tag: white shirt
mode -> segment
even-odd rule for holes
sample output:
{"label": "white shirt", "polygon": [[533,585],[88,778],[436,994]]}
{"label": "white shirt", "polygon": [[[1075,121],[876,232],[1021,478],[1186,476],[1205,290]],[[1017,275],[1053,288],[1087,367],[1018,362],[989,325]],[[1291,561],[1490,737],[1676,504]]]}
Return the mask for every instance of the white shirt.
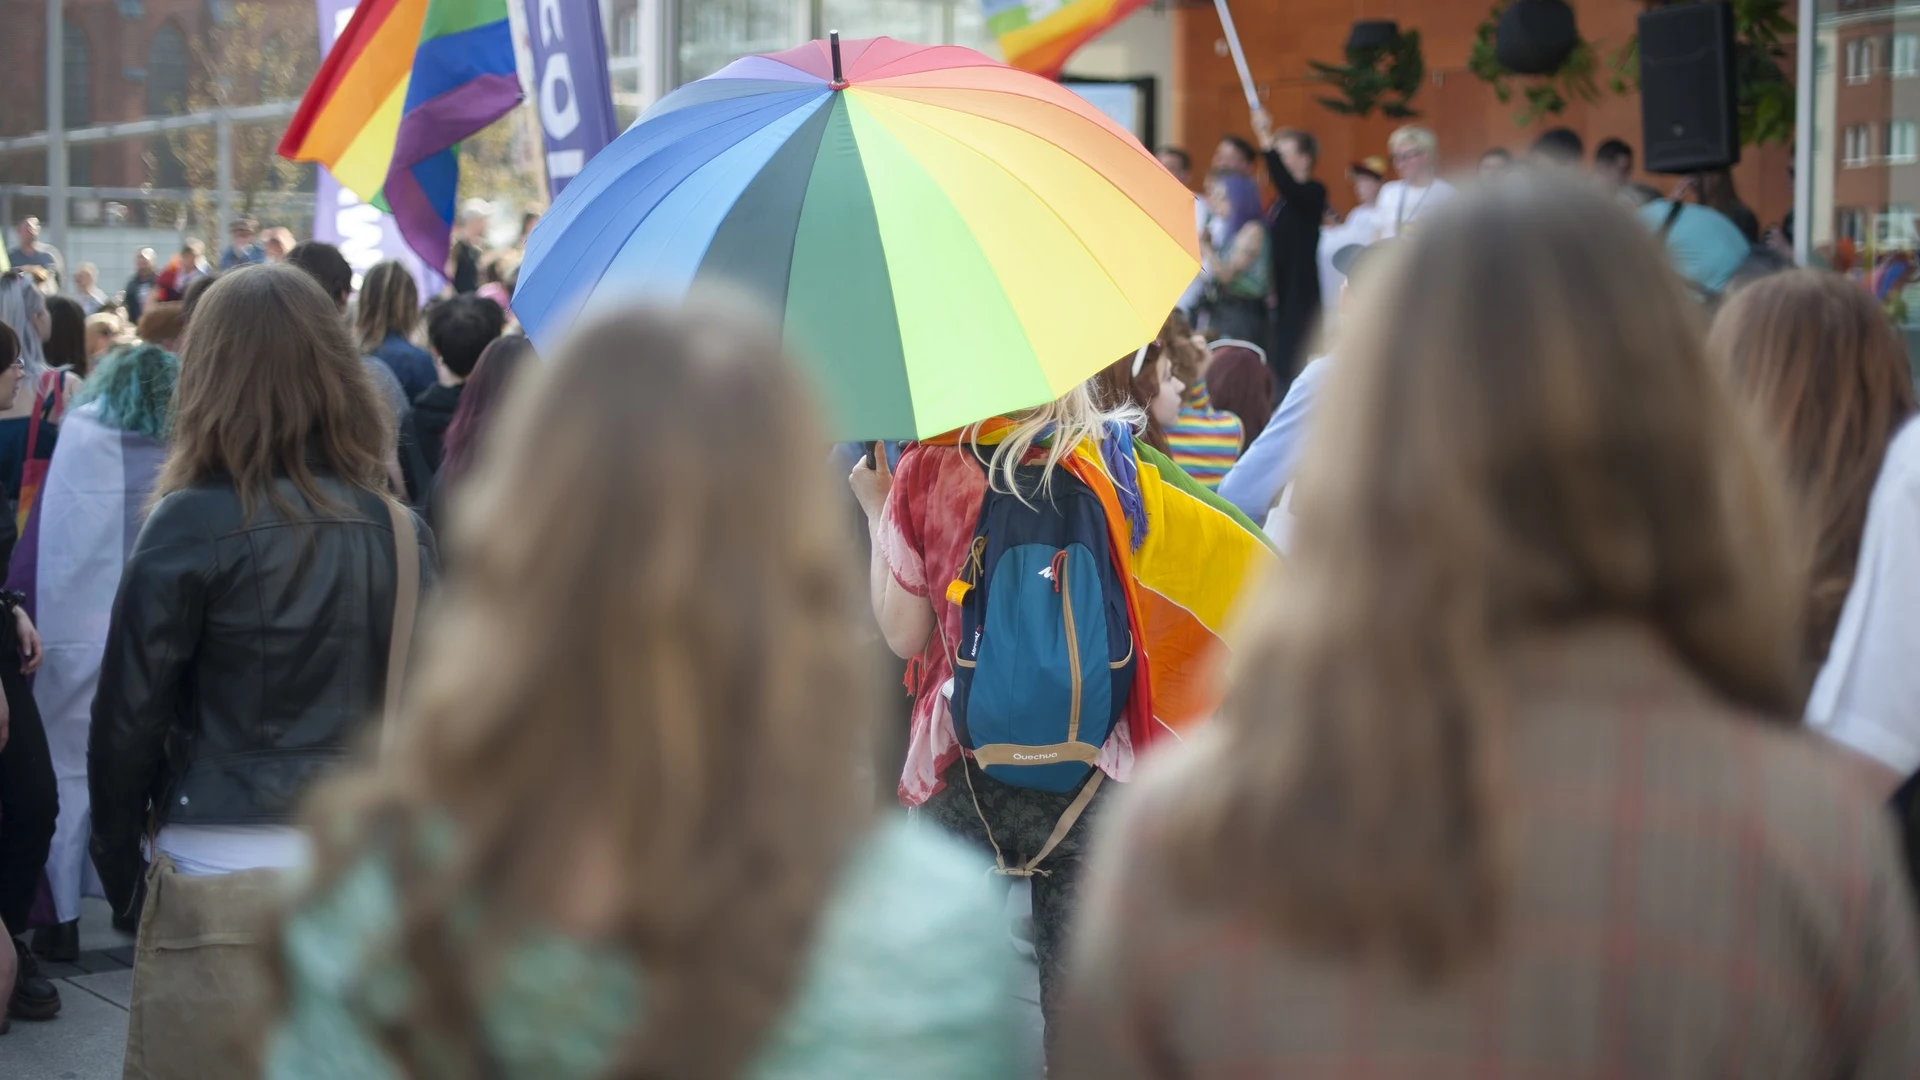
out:
{"label": "white shirt", "polygon": [[161,828],[154,841],[158,851],[170,857],[178,873],[192,877],[219,875],[253,869],[301,869],[311,861],[309,837],[298,827],[289,825],[205,825],[169,824]]}
{"label": "white shirt", "polygon": [[1354,208],[1340,224],[1323,227],[1317,253],[1317,258],[1325,316],[1329,321],[1336,318],[1342,289],[1345,279],[1333,266],[1332,259],[1341,249],[1353,244],[1371,244],[1378,233],[1378,210],[1376,205],[1362,205]]}
{"label": "white shirt", "polygon": [[[1192,281],[1175,306],[1191,319],[1203,301],[1205,292],[1206,274],[1203,269]],[[1211,213],[1204,199],[1196,195],[1194,208],[1196,235],[1203,239],[1207,237]]]}
{"label": "white shirt", "polygon": [[1826,736],[1885,765],[1904,778],[1920,768],[1920,422],[1909,422],[1891,443],[1871,498],[1854,579],[1827,658],[1807,703],[1806,722]]}
{"label": "white shirt", "polygon": [[1378,224],[1377,239],[1386,239],[1404,231],[1422,216],[1442,205],[1457,193],[1455,188],[1444,180],[1436,179],[1426,187],[1410,187],[1405,180],[1394,180],[1383,185],[1376,201],[1376,211]]}

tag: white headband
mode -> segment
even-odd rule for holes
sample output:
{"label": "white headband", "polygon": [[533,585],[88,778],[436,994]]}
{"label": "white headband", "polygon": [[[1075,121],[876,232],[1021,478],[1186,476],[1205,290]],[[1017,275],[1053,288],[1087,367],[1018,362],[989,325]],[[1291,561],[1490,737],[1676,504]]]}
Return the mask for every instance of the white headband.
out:
{"label": "white headband", "polygon": [[1148,351],[1155,342],[1150,341],[1139,348],[1133,360],[1132,367],[1132,377],[1137,378],[1142,370]]}

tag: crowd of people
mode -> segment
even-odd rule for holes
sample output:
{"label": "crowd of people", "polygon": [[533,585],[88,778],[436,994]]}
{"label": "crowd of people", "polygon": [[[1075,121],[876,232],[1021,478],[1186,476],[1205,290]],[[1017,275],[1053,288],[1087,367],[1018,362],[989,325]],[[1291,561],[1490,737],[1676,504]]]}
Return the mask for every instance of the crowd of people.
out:
{"label": "crowd of people", "polygon": [[[1050,402],[919,442],[835,448],[778,331],[731,297],[634,308],[583,325],[544,356],[512,328],[510,265],[482,259],[480,216],[463,219],[445,296],[428,299],[398,262],[356,276],[336,248],[239,221],[215,260],[193,244],[109,297],[30,241],[0,282],[0,464],[9,573],[0,601],[0,918],[17,949],[0,951],[9,1017],[50,1020],[61,1004],[39,961],[73,957],[80,897],[98,893],[137,936],[126,1062],[129,1077],[1089,1077],[1363,1075],[1909,1078],[1920,1074],[1920,564],[1920,440],[1913,365],[1880,297],[1840,272],[1788,267],[1718,173],[1664,197],[1635,183],[1631,147],[1556,133],[1450,181],[1432,133],[1410,126],[1347,171],[1359,204],[1332,223],[1312,135],[1254,116],[1257,140],[1223,139],[1194,206],[1206,267],[1156,338]],[[1044,1038],[1030,1048],[1017,1004],[1025,952],[1037,972]],[[1030,922],[1008,915],[1011,882],[1027,886]]]}
{"label": "crowd of people", "polygon": [[[1251,118],[1257,141],[1230,134],[1215,149],[1195,210],[1203,251],[1203,272],[1179,303],[1181,313],[1210,337],[1246,340],[1261,344],[1281,391],[1331,339],[1346,271],[1339,264],[1359,248],[1412,231],[1424,214],[1442,206],[1461,189],[1442,175],[1438,141],[1430,130],[1410,123],[1391,133],[1386,156],[1368,155],[1347,164],[1344,177],[1352,186],[1353,204],[1343,217],[1333,209],[1326,187],[1315,178],[1319,142],[1309,131],[1276,129],[1263,111]],[[1554,128],[1538,136],[1519,161],[1593,173],[1621,200],[1657,227],[1702,295],[1716,296],[1743,267],[1780,268],[1790,259],[1790,219],[1763,234],[1755,213],[1740,200],[1730,171],[1716,168],[1680,178],[1669,197],[1636,178],[1634,149],[1620,138],[1605,139],[1587,161],[1584,140],[1569,128]],[[1513,151],[1495,146],[1483,152],[1468,182],[1494,180],[1517,162]],[[1193,183],[1192,157],[1184,148],[1166,147],[1158,154],[1163,165],[1185,182]],[[1272,199],[1263,201],[1258,182],[1263,175],[1272,189]],[[1910,259],[1898,264],[1904,281],[1915,272]]]}
{"label": "crowd of people", "polygon": [[[362,713],[355,686],[382,673],[385,656],[361,658],[375,609],[391,603],[393,583],[368,583],[366,557],[381,537],[364,535],[340,553],[315,548],[286,523],[332,520],[361,495],[388,495],[437,519],[447,504],[441,446],[471,447],[489,426],[497,394],[462,395],[467,378],[504,386],[527,349],[498,298],[453,293],[423,306],[414,279],[399,262],[377,263],[359,281],[338,248],[237,219],[213,268],[196,238],[163,265],[144,248],[122,293],[103,293],[92,265],[66,266],[26,217],[0,285],[0,489],[0,557],[11,591],[0,594],[10,619],[0,657],[7,702],[0,729],[0,919],[16,937],[0,962],[10,1018],[50,1019],[62,1004],[39,962],[77,959],[82,896],[113,900],[117,926],[136,929],[149,866],[165,855],[186,876],[288,864],[300,855],[289,821],[307,774],[343,753]],[[197,750],[209,763],[245,755],[267,775],[235,777],[217,763],[195,779],[167,726],[178,713],[192,713]],[[250,576],[299,593],[279,612],[231,590]],[[245,609],[216,634],[203,622],[218,613],[196,584]],[[121,581],[167,594],[148,607],[114,606]],[[218,475],[231,506],[216,498],[161,497]],[[324,318],[288,307],[288,289],[326,297]],[[243,268],[284,265],[291,274],[248,278],[256,292],[237,290]],[[181,368],[189,326],[209,362]],[[181,784],[162,826],[150,794]],[[191,656],[226,674],[218,678],[169,667]],[[492,276],[511,275],[513,253],[486,254]],[[345,355],[360,378],[314,370]],[[302,752],[274,763],[274,739],[300,743]],[[279,720],[257,707],[263,692],[289,709]],[[230,298],[237,293],[254,317],[237,325]],[[355,473],[370,446],[377,483]],[[125,712],[93,719],[117,692]],[[245,540],[250,557],[233,563],[231,546]],[[505,358],[482,374],[489,347]],[[467,207],[467,217],[484,223],[486,208]],[[210,566],[214,582],[188,580]],[[366,387],[377,407],[352,396]]]}

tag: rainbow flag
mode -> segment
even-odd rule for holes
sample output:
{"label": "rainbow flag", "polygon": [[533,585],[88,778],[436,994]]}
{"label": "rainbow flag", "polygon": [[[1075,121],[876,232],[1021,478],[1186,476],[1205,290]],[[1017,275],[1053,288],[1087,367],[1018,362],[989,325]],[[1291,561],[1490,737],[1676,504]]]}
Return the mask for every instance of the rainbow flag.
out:
{"label": "rainbow flag", "polygon": [[1068,59],[1077,49],[1144,4],[1145,0],[1026,0],[982,0],[988,27],[994,32],[1008,65],[1050,78],[1058,78]]}
{"label": "rainbow flag", "polygon": [[447,259],[458,177],[457,143],[486,127],[523,100],[505,0],[363,0],[323,61],[278,149],[283,158],[323,163],[344,187],[393,213],[409,246],[431,266],[443,266]]}

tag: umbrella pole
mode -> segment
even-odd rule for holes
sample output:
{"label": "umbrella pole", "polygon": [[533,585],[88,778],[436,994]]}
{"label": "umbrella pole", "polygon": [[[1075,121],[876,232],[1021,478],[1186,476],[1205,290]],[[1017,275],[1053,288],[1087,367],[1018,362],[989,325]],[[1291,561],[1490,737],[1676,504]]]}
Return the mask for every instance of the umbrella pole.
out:
{"label": "umbrella pole", "polygon": [[836,90],[844,89],[848,84],[843,75],[839,36],[838,31],[830,31],[829,39],[832,69],[832,79],[829,87]]}

